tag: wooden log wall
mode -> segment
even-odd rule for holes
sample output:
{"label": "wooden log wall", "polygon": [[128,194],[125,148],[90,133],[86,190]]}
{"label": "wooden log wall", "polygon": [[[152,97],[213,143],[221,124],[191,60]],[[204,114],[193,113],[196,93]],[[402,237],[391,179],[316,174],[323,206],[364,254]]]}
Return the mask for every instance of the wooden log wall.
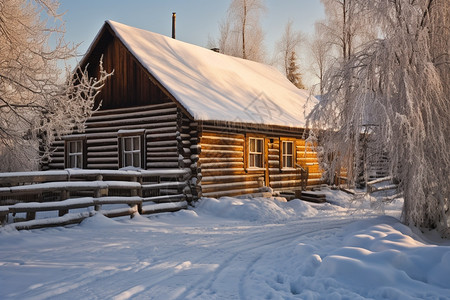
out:
{"label": "wooden log wall", "polygon": [[[311,146],[306,146],[304,140],[293,138],[299,134],[288,130],[277,132],[252,128],[244,130],[230,126],[226,129],[209,124],[199,123],[191,120],[172,101],[166,103],[130,108],[122,108],[97,111],[87,122],[85,131],[82,135],[86,141],[85,169],[108,169],[117,170],[119,166],[119,131],[134,130],[143,130],[145,137],[145,165],[147,169],[175,168],[190,169],[189,176],[182,179],[188,183],[182,190],[175,186],[168,187],[162,195],[173,195],[186,194],[188,199],[195,200],[202,196],[215,197],[239,195],[259,192],[262,186],[267,185],[277,191],[297,189],[301,186],[300,173],[298,169],[280,169],[280,138],[285,137],[295,141],[296,163],[309,170],[308,186],[312,186],[322,183],[317,157]],[[245,170],[246,136],[265,137],[265,144],[267,160],[265,168],[260,170]],[[46,169],[64,169],[64,141],[56,141],[55,151]]]}
{"label": "wooden log wall", "polygon": [[[298,168],[291,168],[287,169],[280,166],[281,159],[280,158],[280,153],[281,141],[277,138],[272,138],[268,145],[269,178],[270,187],[277,191],[300,189],[301,183],[300,172]],[[302,167],[309,170],[308,183],[307,183],[310,188],[314,186],[322,184],[323,180],[321,179],[322,173],[319,167],[317,154],[311,145],[307,145],[304,139],[295,139],[296,158],[295,162]]]}
{"label": "wooden log wall", "polygon": [[[145,130],[145,165],[147,169],[164,168],[177,168],[179,165],[179,159],[177,143],[178,121],[178,110],[176,106],[173,102],[168,102],[163,104],[157,104],[138,107],[104,110],[100,110],[94,113],[92,117],[86,122],[86,128],[84,133],[75,133],[71,136],[77,136],[84,137],[86,141],[86,154],[84,158],[84,168],[89,169],[119,169],[119,162],[118,135],[120,130],[127,130],[140,129]],[[44,170],[49,170],[64,169],[64,140],[58,140],[53,144],[54,148],[50,161],[41,167]]]}
{"label": "wooden log wall", "polygon": [[261,181],[264,176],[264,172],[249,173],[245,172],[244,165],[244,150],[245,138],[244,134],[227,134],[208,132],[203,132],[200,138],[200,143],[201,149],[198,166],[201,173],[201,189],[203,197],[218,197],[254,193],[258,192],[262,182]]}
{"label": "wooden log wall", "polygon": [[296,140],[296,147],[297,163],[305,169],[308,168],[309,172],[308,181],[308,186],[313,186],[320,185],[326,182],[322,179],[321,179],[323,172],[319,166],[318,155],[316,151],[314,150],[314,146],[308,143],[304,140]]}
{"label": "wooden log wall", "polygon": [[[199,144],[195,148],[199,151],[197,169],[201,174],[199,178],[199,188],[203,196],[208,197],[215,197],[239,195],[259,192],[262,185],[267,185],[267,177],[265,173],[268,171],[269,186],[277,191],[300,189],[301,185],[300,172],[298,168],[284,169],[280,167],[280,137],[265,137],[267,151],[266,151],[268,167],[257,171],[245,169],[244,153],[246,153],[245,134],[241,133],[223,133],[203,131],[199,139]],[[295,162],[304,168],[309,168],[308,186],[311,187],[324,183],[321,179],[322,172],[319,168],[317,154],[310,145],[305,145],[305,141],[301,139],[295,139],[296,158]]]}

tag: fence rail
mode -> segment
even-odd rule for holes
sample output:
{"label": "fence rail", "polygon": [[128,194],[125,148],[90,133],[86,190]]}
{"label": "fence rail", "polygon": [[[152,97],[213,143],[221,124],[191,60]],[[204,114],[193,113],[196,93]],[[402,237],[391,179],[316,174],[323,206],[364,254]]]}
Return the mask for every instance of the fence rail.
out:
{"label": "fence rail", "polygon": [[[370,194],[377,192],[386,191],[391,191],[395,192],[392,195],[383,197],[382,200],[384,202],[388,202],[401,197],[404,195],[401,191],[398,191],[398,184],[394,183],[393,182],[393,178],[390,176],[389,176],[377,179],[367,182],[367,192]],[[390,184],[383,184],[387,182]]]}
{"label": "fence rail", "polygon": [[[0,173],[0,222],[2,226],[8,225],[19,229],[29,229],[78,223],[91,216],[100,213],[108,217],[131,216],[137,213],[147,214],[180,210],[187,207],[187,202],[190,198],[188,184],[190,169],[121,170],[78,170],[68,169],[59,171]],[[58,212],[58,217],[52,217],[41,219],[36,219],[36,213],[54,211]],[[85,211],[68,213],[76,209],[84,209]],[[19,214],[26,214],[25,218],[16,217]]]}

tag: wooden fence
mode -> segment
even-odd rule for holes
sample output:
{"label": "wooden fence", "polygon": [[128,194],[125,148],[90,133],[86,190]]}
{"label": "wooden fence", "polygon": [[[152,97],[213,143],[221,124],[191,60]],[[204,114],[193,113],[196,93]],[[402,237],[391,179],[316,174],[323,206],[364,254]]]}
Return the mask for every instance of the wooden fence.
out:
{"label": "wooden fence", "polygon": [[[8,224],[19,230],[75,224],[95,214],[100,213],[108,217],[132,216],[136,213],[145,214],[176,211],[187,207],[187,201],[191,198],[187,182],[191,171],[187,169],[171,169],[130,171],[120,170],[68,170],[31,172],[0,173],[0,222],[2,226]],[[36,212],[58,211],[58,217],[36,218]],[[78,208],[78,212],[69,212]],[[26,217],[19,217],[22,213]]]}
{"label": "wooden fence", "polygon": [[380,178],[367,182],[367,191],[370,195],[371,194],[378,192],[387,191],[391,191],[392,195],[383,197],[382,200],[384,202],[388,202],[401,197],[404,195],[401,191],[398,191],[398,184],[393,182],[393,178],[391,176],[387,176],[387,177]]}

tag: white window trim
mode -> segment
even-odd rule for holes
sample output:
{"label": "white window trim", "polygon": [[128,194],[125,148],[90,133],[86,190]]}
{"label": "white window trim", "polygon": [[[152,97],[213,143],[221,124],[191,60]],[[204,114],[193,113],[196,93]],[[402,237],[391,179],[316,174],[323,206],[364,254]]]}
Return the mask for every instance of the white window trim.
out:
{"label": "white window trim", "polygon": [[[143,166],[142,157],[142,153],[141,136],[139,135],[129,135],[127,136],[122,136],[120,137],[121,141],[121,148],[122,162],[123,166],[121,167],[133,167],[142,168]],[[125,143],[126,139],[131,139],[132,150],[126,150]],[[134,155],[135,153],[139,153],[139,162],[138,166],[134,166]],[[127,155],[130,155],[131,159],[131,165],[125,165]],[[139,143],[138,145],[138,149],[134,149],[134,139],[138,139]]]}
{"label": "white window trim", "polygon": [[[264,138],[250,137],[249,136],[248,155],[248,168],[254,170],[263,169],[264,167]],[[252,140],[257,141],[261,141],[261,143],[262,147],[261,152],[251,152],[251,146]],[[251,166],[251,160],[250,158],[252,154],[255,155],[261,155],[261,166]]]}
{"label": "white window trim", "polygon": [[[295,169],[294,158],[295,158],[294,153],[295,149],[294,148],[294,142],[292,141],[282,141],[282,154],[281,152],[282,158],[282,169]],[[284,146],[290,144],[291,146],[291,154],[287,154]],[[287,158],[289,157],[291,158],[292,166],[290,167],[286,166],[287,164]]]}
{"label": "white window trim", "polygon": [[[68,168],[73,168],[82,169],[83,167],[83,154],[84,156],[83,149],[83,140],[77,140],[69,140],[65,143],[67,143],[66,150],[67,148],[67,164]],[[71,144],[76,144],[76,146],[77,152],[70,152],[71,146]],[[70,165],[72,156],[73,157],[75,158],[74,164],[75,166]],[[77,166],[79,165],[80,167]]]}

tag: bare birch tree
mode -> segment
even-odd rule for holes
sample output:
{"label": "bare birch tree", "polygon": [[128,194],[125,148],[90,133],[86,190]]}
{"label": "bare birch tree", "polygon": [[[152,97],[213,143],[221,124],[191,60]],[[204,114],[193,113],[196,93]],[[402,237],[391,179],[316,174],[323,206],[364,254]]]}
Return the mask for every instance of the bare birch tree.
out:
{"label": "bare birch tree", "polygon": [[324,78],[325,72],[330,66],[333,60],[331,50],[331,44],[326,38],[324,34],[320,29],[320,25],[316,24],[316,31],[314,36],[310,42],[308,46],[311,60],[311,66],[312,72],[319,81],[319,94],[322,95],[324,94]]}
{"label": "bare birch tree", "polygon": [[304,39],[301,32],[293,30],[293,22],[289,21],[286,25],[282,36],[276,44],[276,51],[278,55],[284,71],[287,76],[289,68],[291,53],[293,52],[297,52],[300,45]]}
{"label": "bare birch tree", "polygon": [[301,74],[297,56],[298,51],[301,44],[304,40],[302,33],[293,29],[293,22],[289,21],[285,26],[285,30],[281,38],[276,44],[276,51],[278,55],[278,60],[282,66],[285,74],[288,79],[295,85],[300,88],[304,88]]}
{"label": "bare birch tree", "polygon": [[399,180],[404,199],[403,220],[406,224],[429,228],[437,228],[448,232],[450,215],[450,138],[450,98],[449,82],[450,66],[450,3],[445,0],[392,0],[390,1],[362,1],[367,17],[380,31],[378,38],[360,48],[351,57],[326,75],[325,93],[319,107],[313,113],[315,127],[324,130],[322,144],[329,159],[329,169],[333,170],[346,158],[346,166],[349,171],[349,179],[354,181],[357,175],[354,171],[364,135],[368,136],[388,155],[390,164],[390,174]]}
{"label": "bare birch tree", "polygon": [[[263,44],[264,36],[260,22],[261,15],[266,10],[262,0],[233,0],[228,9],[227,16],[219,25],[220,37],[216,43],[222,53],[251,60],[262,62],[265,57],[265,52]],[[213,46],[211,40],[208,46]]]}
{"label": "bare birch tree", "polygon": [[337,55],[345,60],[349,59],[356,49],[365,42],[374,38],[375,34],[374,28],[367,17],[366,14],[364,3],[358,0],[321,0],[325,8],[326,20],[316,23],[316,26],[321,33],[326,36],[327,40],[339,54]]}
{"label": "bare birch tree", "polygon": [[[61,15],[57,13],[58,7],[58,2],[50,0],[29,1],[23,0],[5,0],[0,2],[0,154],[1,166],[8,171],[20,169],[31,169],[30,162],[37,159],[38,139],[41,139],[42,155],[46,156],[50,150],[50,145],[55,136],[70,132],[74,128],[83,129],[84,121],[92,113],[93,101],[107,74],[103,72],[101,77],[96,80],[88,79],[86,72],[79,70],[76,76],[68,74],[65,81],[57,63],[75,56],[76,47],[64,42],[64,23]],[[47,19],[42,18],[47,15]]]}

